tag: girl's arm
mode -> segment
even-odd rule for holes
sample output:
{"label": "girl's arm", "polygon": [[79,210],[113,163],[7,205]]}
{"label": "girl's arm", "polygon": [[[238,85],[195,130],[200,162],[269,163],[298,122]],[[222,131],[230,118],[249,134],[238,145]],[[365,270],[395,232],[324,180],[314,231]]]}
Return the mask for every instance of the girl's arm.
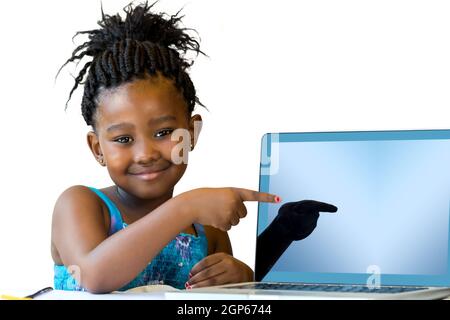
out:
{"label": "girl's arm", "polygon": [[231,243],[229,238],[228,233],[216,228],[209,226],[205,226],[205,230],[207,230],[208,242],[210,244],[208,247],[208,256],[215,253],[222,252],[229,254],[233,256]]}
{"label": "girl's arm", "polygon": [[148,262],[162,250],[164,246],[182,230],[192,224],[194,218],[190,212],[184,210],[177,197],[171,199],[147,215],[127,227],[108,237],[108,228],[105,224],[101,205],[97,196],[84,186],[76,186],[68,189],[59,197],[55,206],[52,225],[52,240],[65,266],[78,272],[76,276],[79,280],[81,286],[95,293],[109,292],[118,289],[129,282],[144,269]]}
{"label": "girl's arm", "polygon": [[193,288],[211,286],[234,283],[253,281],[254,277],[252,269],[246,264],[232,256],[232,249],[228,234],[221,230],[212,228],[209,232],[208,240],[210,244],[209,250],[209,255],[196,264],[190,272],[192,276],[188,281],[187,288]]}

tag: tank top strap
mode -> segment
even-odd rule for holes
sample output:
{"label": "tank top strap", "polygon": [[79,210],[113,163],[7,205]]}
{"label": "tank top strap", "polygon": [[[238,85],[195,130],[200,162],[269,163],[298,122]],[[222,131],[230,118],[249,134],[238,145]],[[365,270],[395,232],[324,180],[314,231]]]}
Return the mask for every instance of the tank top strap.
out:
{"label": "tank top strap", "polygon": [[198,237],[203,237],[205,234],[204,226],[201,224],[195,223],[193,224]]}
{"label": "tank top strap", "polygon": [[120,212],[118,208],[117,207],[108,196],[98,189],[91,187],[88,188],[98,195],[99,196],[107,206],[110,216],[110,222],[109,235],[111,235],[122,229],[123,229],[123,220]]}
{"label": "tank top strap", "polygon": [[204,227],[202,224],[194,223],[194,227],[196,231],[197,235],[197,239],[199,246],[197,249],[203,256],[207,256],[208,252],[208,239],[207,239]]}

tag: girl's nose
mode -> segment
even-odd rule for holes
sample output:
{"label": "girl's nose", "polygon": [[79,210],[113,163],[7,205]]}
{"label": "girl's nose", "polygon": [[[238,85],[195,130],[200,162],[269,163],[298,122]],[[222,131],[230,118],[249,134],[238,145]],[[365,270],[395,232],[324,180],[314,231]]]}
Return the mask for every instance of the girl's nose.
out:
{"label": "girl's nose", "polygon": [[161,156],[161,154],[157,148],[151,143],[146,142],[148,143],[143,143],[138,146],[137,146],[135,154],[135,162],[141,164],[146,164],[154,162],[158,160]]}

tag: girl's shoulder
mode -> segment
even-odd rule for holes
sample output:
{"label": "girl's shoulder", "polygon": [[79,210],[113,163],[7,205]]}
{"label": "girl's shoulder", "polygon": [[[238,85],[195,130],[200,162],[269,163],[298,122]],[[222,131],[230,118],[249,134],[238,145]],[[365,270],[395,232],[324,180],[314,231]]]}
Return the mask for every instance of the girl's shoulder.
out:
{"label": "girl's shoulder", "polygon": [[[55,264],[60,265],[74,260],[82,253],[87,251],[108,237],[108,222],[105,218],[105,207],[102,201],[90,188],[80,185],[76,185],[68,188],[61,193],[56,202],[53,213],[51,235],[51,246],[52,256]],[[68,259],[63,262],[63,258]]]}
{"label": "girl's shoulder", "polygon": [[89,187],[81,185],[75,185],[68,188],[61,193],[56,202],[55,207],[61,206],[74,205],[82,203],[97,207],[97,209],[101,209],[102,205],[102,201]]}
{"label": "girl's shoulder", "polygon": [[58,198],[55,205],[53,215],[53,220],[58,220],[58,217],[66,219],[67,218],[74,218],[77,220],[93,220],[98,222],[96,223],[104,223],[105,221],[104,217],[108,215],[108,212],[105,204],[90,188],[82,185],[74,185],[63,191]]}

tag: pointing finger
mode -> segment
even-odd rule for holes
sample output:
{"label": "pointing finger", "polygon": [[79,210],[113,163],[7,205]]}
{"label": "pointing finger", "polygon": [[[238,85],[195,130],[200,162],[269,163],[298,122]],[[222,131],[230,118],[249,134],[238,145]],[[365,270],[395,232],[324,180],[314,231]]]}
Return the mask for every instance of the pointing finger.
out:
{"label": "pointing finger", "polygon": [[275,195],[263,192],[252,190],[240,188],[234,188],[234,189],[239,195],[243,201],[251,201],[268,202],[277,203],[281,201],[280,197]]}

